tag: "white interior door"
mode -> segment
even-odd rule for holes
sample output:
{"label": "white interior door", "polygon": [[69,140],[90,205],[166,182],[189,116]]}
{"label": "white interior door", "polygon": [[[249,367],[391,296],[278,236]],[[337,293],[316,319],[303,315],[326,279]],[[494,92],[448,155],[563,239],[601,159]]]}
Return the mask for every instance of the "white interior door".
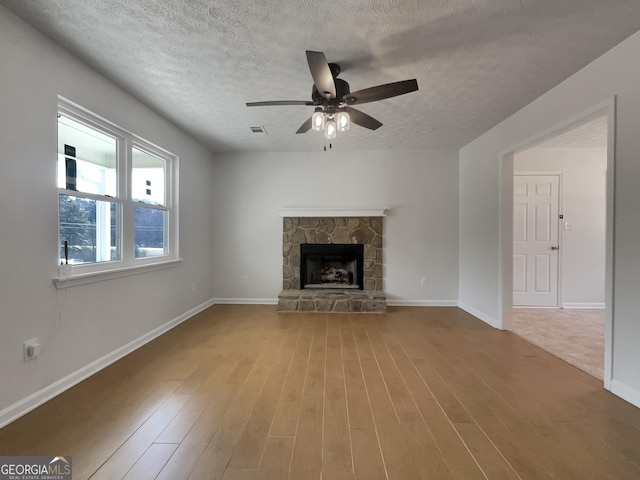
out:
{"label": "white interior door", "polygon": [[559,219],[559,175],[514,175],[514,209],[513,306],[541,306],[558,307]]}

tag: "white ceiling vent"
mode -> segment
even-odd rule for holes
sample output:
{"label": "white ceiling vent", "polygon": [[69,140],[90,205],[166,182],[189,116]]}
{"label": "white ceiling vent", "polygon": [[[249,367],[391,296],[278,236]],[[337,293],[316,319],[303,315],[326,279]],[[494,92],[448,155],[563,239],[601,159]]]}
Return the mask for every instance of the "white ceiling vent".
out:
{"label": "white ceiling vent", "polygon": [[249,128],[251,129],[252,133],[259,134],[267,134],[266,130],[265,129],[263,126],[253,126]]}

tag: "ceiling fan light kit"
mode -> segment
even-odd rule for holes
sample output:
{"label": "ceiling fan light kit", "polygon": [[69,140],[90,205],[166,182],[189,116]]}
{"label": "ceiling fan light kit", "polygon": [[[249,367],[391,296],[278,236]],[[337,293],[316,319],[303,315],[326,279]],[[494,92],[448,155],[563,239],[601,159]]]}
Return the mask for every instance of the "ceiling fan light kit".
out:
{"label": "ceiling fan light kit", "polygon": [[323,131],[325,124],[325,115],[321,108],[317,106],[316,110],[312,116],[312,129],[315,131]]}
{"label": "ceiling fan light kit", "polygon": [[348,113],[344,111],[339,111],[336,116],[337,130],[340,132],[347,132],[350,128],[350,117]]}
{"label": "ceiling fan light kit", "polygon": [[337,77],[341,71],[340,66],[334,63],[328,63],[323,52],[306,51],[307,61],[314,84],[312,90],[312,101],[281,100],[277,101],[247,102],[246,106],[273,106],[296,105],[314,106],[315,110],[312,116],[303,123],[296,133],[305,133],[309,130],[324,131],[325,138],[329,140],[335,139],[338,132],[348,132],[352,123],[374,131],[383,124],[361,111],[350,106],[372,102],[398,96],[418,90],[417,79],[400,81],[368,88],[352,93],[347,82]]}
{"label": "ceiling fan light kit", "polygon": [[312,116],[311,123],[311,129],[315,131],[324,131],[325,138],[330,140],[336,138],[337,132],[347,132],[350,128],[350,118],[348,113],[343,111],[336,113],[338,114],[327,113],[318,108]]}
{"label": "ceiling fan light kit", "polygon": [[329,140],[335,139],[337,134],[337,129],[336,122],[332,119],[330,119],[326,121],[325,126],[325,138]]}

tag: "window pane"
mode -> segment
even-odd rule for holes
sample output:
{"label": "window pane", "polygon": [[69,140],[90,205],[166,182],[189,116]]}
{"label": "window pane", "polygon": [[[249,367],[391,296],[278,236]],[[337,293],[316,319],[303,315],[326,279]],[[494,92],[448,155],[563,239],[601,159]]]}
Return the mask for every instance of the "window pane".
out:
{"label": "window pane", "polygon": [[132,152],[132,197],[134,201],[142,202],[155,205],[165,205],[165,162],[164,160],[137,149],[133,147]]}
{"label": "window pane", "polygon": [[116,196],[116,166],[117,140],[60,114],[58,121],[58,187],[96,194]]}
{"label": "window pane", "polygon": [[68,241],[68,263],[73,264],[93,263],[120,260],[120,254],[118,228],[119,220],[119,209],[117,204],[65,195],[59,195],[60,262],[65,262],[64,242]]}
{"label": "window pane", "polygon": [[166,211],[159,209],[140,207],[134,207],[135,235],[135,258],[139,258],[166,255],[166,244],[165,240],[166,224]]}

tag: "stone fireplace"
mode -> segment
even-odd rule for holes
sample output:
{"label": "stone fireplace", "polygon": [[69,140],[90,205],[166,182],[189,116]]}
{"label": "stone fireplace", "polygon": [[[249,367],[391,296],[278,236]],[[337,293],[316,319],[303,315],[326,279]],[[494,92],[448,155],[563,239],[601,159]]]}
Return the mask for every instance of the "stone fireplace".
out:
{"label": "stone fireplace", "polygon": [[345,211],[286,209],[283,214],[283,290],[279,296],[278,311],[333,312],[386,312],[386,300],[382,283],[382,273],[383,209],[359,210],[353,212],[372,216],[345,216]]}

